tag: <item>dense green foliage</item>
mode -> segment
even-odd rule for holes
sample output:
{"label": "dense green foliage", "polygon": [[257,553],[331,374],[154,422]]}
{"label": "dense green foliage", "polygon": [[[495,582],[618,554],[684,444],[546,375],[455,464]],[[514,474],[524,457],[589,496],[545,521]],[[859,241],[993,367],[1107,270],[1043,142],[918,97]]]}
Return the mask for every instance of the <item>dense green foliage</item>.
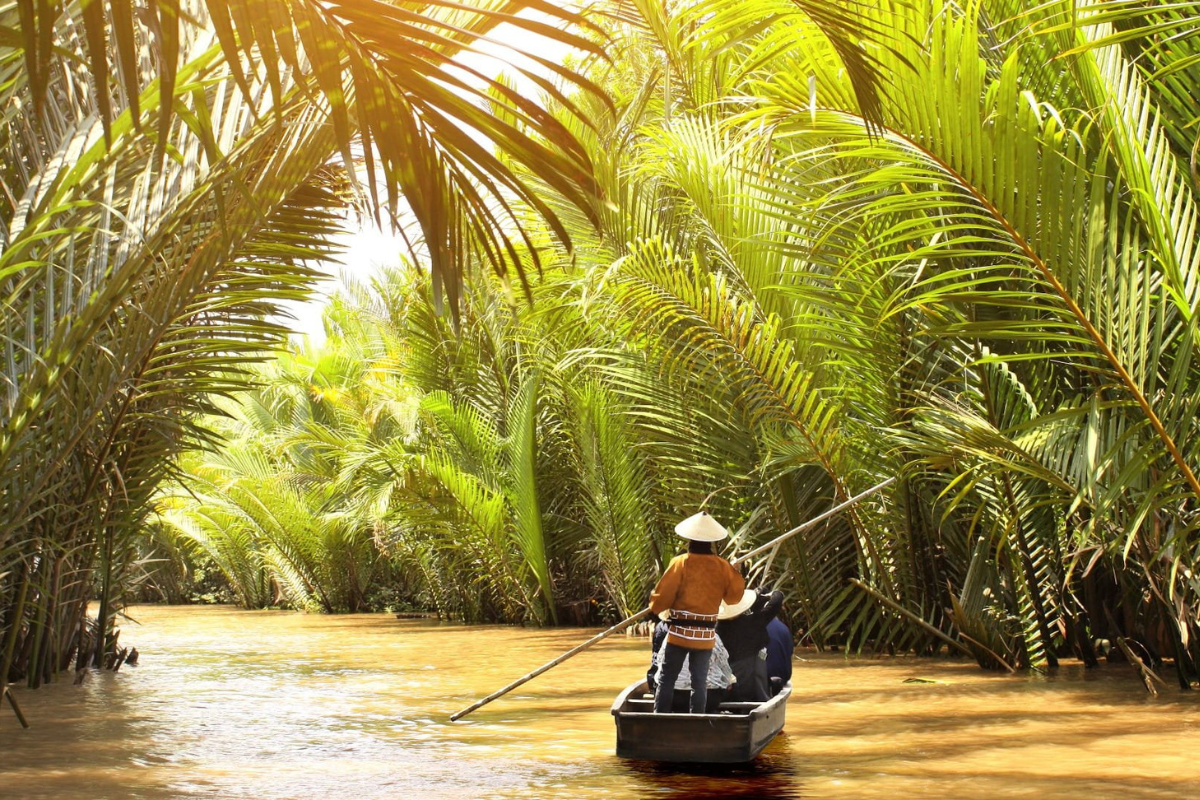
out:
{"label": "dense green foliage", "polygon": [[[227,445],[214,455],[195,454],[184,462],[183,487],[160,500],[161,518],[222,567],[246,605],[271,603],[271,584],[295,605],[356,609],[356,602],[314,602],[312,598],[339,593],[345,581],[369,581],[375,551],[392,566],[390,577],[415,604],[471,620],[583,621],[640,609],[659,567],[658,546],[678,508],[657,506],[689,499],[674,486],[655,493],[624,401],[591,369],[558,364],[569,352],[549,345],[582,319],[579,314],[542,316],[563,298],[539,281],[535,306],[512,307],[487,280],[469,281],[457,329],[436,312],[428,281],[414,271],[396,271],[338,300],[327,321],[332,334],[321,352],[281,359],[260,388],[235,410]],[[374,551],[335,558],[325,522]],[[296,557],[279,558],[280,552],[309,552],[326,573],[296,567]]]}
{"label": "dense green foliage", "polygon": [[927,3],[863,6],[853,12],[883,123],[868,123],[836,49],[801,8],[782,0],[635,5],[613,23],[612,62],[592,75],[613,95],[614,107],[580,97],[587,126],[563,118],[586,147],[609,203],[595,231],[548,185],[543,193],[568,223],[576,249],[569,254],[548,234],[527,244],[547,265],[525,298],[488,279],[475,280],[463,300],[461,330],[435,315],[428,286],[405,274],[382,280],[369,322],[383,332],[381,355],[420,404],[413,433],[353,460],[369,467],[371,493],[389,484],[382,524],[389,556],[419,574],[430,603],[475,618],[554,620],[557,608],[591,597],[619,612],[635,608],[670,547],[669,526],[715,488],[735,486],[712,501],[742,549],[891,474],[903,477],[890,496],[782,548],[772,567],[816,641],[925,653],[949,642],[990,666],[1042,666],[1072,652],[1090,662],[1094,638],[1132,640],[1142,655],[1174,657],[1183,683],[1197,675],[1196,459],[1198,215],[1189,168],[1196,133],[1187,99],[1197,82],[1187,12],[1116,4]]}
{"label": "dense green foliage", "polygon": [[[1196,677],[1196,502],[1196,298],[1200,259],[1191,157],[1194,123],[1181,86],[1197,86],[1188,13],[1117,4],[921,3],[860,8],[862,30],[881,84],[882,126],[865,123],[835,54],[792,3],[690,3],[669,20],[645,8],[650,57],[618,61],[629,71],[619,84],[636,88],[588,141],[610,196],[621,199],[589,254],[604,269],[605,319],[656,369],[656,391],[678,380],[691,411],[740,429],[693,444],[694,461],[753,479],[743,520],[814,497],[841,498],[895,473],[904,479],[884,507],[866,507],[799,543],[790,583],[816,637],[921,652],[948,638],[987,664],[1042,666],[1071,651],[1090,661],[1092,638],[1134,637],[1149,653],[1175,657],[1181,683]],[[740,465],[723,452],[732,441],[749,456]],[[639,90],[665,61],[656,92]]]}
{"label": "dense green foliage", "polygon": [[[753,577],[786,587],[792,612],[816,643],[927,654],[948,645],[992,667],[1044,667],[1071,653],[1091,663],[1095,639],[1109,639],[1150,661],[1173,657],[1181,686],[1195,680],[1200,663],[1197,405],[1200,401],[1200,215],[1196,203],[1196,3],[942,2],[835,4],[769,0],[607,4],[605,60],[583,66],[595,90],[551,94],[552,123],[532,113],[514,120],[511,86],[492,86],[493,118],[570,142],[566,157],[592,174],[566,185],[567,161],[542,169],[511,146],[495,168],[529,190],[490,193],[523,232],[505,251],[529,283],[506,280],[488,247],[461,248],[478,265],[449,314],[439,314],[443,270],[436,252],[388,275],[346,292],[331,313],[328,346],[283,357],[220,426],[228,445],[181,459],[178,480],[157,501],[170,543],[217,563],[242,601],[339,610],[366,607],[374,585],[421,606],[470,619],[547,623],[615,617],[636,609],[674,546],[670,527],[707,497],[742,551],[888,476],[902,479],[884,495],[784,545]],[[468,203],[428,207],[412,206],[431,251],[471,241],[457,221],[432,238],[426,217],[456,218]],[[121,513],[122,536],[136,539],[138,514]],[[580,184],[605,198],[600,206],[580,201]],[[194,426],[194,405],[171,418]],[[0,602],[20,596],[11,577]],[[158,471],[137,485],[160,486]]]}
{"label": "dense green foliage", "polygon": [[[307,298],[350,203],[384,219],[409,210],[419,216],[426,252],[443,295],[455,298],[461,267],[476,258],[502,273],[517,266],[503,243],[520,225],[499,200],[514,195],[536,206],[538,201],[513,172],[518,163],[534,169],[587,214],[593,189],[586,157],[558,122],[522,97],[465,85],[453,59],[501,24],[547,33],[565,43],[595,49],[574,34],[517,16],[532,3],[480,0],[474,10],[443,3],[390,5],[374,1],[258,0],[252,5],[221,0],[22,2],[0,6],[0,187],[0,292],[5,310],[0,322],[0,696],[10,675],[35,686],[69,665],[103,661],[116,611],[137,587],[147,546],[147,505],[182,451],[215,441],[204,422],[219,400],[249,386],[247,367],[287,340],[276,313],[281,302]],[[328,552],[359,552],[333,519],[308,520],[328,536]],[[98,596],[101,626],[95,637],[85,623],[87,601]],[[371,179],[358,186],[353,145],[372,163]],[[358,599],[352,586],[319,602],[353,607]],[[482,143],[488,138],[512,156],[511,165]],[[582,22],[575,14],[546,7],[561,22]],[[505,122],[479,101],[488,97]],[[297,586],[306,579],[297,554]],[[562,228],[546,208],[544,223]]]}

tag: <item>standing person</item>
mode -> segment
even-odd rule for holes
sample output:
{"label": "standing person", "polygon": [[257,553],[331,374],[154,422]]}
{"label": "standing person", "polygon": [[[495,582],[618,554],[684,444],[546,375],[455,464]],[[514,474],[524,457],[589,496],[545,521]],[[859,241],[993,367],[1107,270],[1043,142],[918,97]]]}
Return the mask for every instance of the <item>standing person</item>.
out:
{"label": "standing person", "polygon": [[715,553],[713,543],[726,538],[729,532],[706,512],[700,512],[677,524],[676,534],[688,541],[688,552],[673,558],[651,595],[650,610],[667,621],[667,637],[662,653],[662,667],[655,693],[655,713],[663,713],[671,710],[675,682],[686,659],[691,680],[690,713],[704,713],[707,697],[706,679],[716,638],[717,611],[723,601],[734,602],[743,595],[744,579],[729,562]]}
{"label": "standing person", "polygon": [[765,593],[749,589],[736,602],[722,604],[718,616],[717,632],[729,651],[730,663],[737,680],[730,694],[730,700],[760,702],[767,700],[771,694],[767,668],[768,626],[782,605],[784,597],[780,591]]}
{"label": "standing person", "polygon": [[[728,653],[718,635],[714,643],[706,681],[707,696],[705,713],[715,713],[720,704],[724,701],[734,678],[729,664]],[[658,683],[658,677],[661,672],[664,652],[664,646],[668,633],[667,623],[660,621],[656,626],[653,636],[653,655],[650,669],[647,674],[647,683],[651,691],[655,693]],[[674,689],[677,694],[682,691],[691,692],[690,670],[684,668],[676,679]],[[677,700],[672,705],[672,711],[679,705]]]}

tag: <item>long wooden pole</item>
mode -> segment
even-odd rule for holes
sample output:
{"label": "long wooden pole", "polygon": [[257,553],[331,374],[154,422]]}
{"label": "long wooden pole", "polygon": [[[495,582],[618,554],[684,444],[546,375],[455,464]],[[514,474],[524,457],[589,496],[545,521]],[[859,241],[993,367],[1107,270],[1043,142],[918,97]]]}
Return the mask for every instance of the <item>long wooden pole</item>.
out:
{"label": "long wooden pole", "polygon": [[30,580],[29,569],[23,565],[22,570],[22,581],[16,604],[10,615],[8,635],[0,659],[0,706],[6,697],[23,728],[30,727],[8,687],[8,676],[14,654],[16,641],[23,622],[23,616]]}
{"label": "long wooden pole", "polygon": [[16,715],[18,720],[22,727],[28,729],[30,726],[20,708],[10,688],[4,685],[0,684],[0,698],[7,699],[9,703]]}
{"label": "long wooden pole", "polygon": [[[645,608],[566,652],[515,681],[452,715],[449,720],[456,721],[591,647],[612,635],[626,629],[650,614],[650,608]],[[795,528],[731,561],[735,566],[750,558],[777,546],[789,538],[814,526],[867,497],[894,483],[896,478],[892,477],[849,499],[829,510],[803,523]]]}

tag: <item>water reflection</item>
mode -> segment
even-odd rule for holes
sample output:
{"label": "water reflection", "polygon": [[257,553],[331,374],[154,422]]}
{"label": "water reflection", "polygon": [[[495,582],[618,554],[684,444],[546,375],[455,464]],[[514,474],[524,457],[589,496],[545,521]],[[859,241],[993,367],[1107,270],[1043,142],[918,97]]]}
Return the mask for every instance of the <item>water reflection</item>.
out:
{"label": "water reflection", "polygon": [[[0,712],[0,796],[27,798],[83,797],[407,798],[426,800],[469,798],[764,798],[953,796],[982,798],[1049,794],[1174,798],[1195,793],[1192,755],[1200,741],[1200,694],[1169,691],[1150,699],[1126,667],[1108,666],[1089,672],[1072,665],[1044,678],[1015,678],[986,673],[966,662],[903,660],[847,662],[836,656],[810,656],[797,664],[786,729],[752,765],[741,767],[673,767],[616,759],[610,704],[618,692],[646,669],[646,641],[626,638],[607,642],[455,724],[447,716],[582,640],[587,632],[451,625],[373,615],[336,617],[214,608],[140,608],[141,627],[127,626],[122,639],[138,645],[142,664],[116,674],[93,674],[81,688],[66,681],[19,697],[35,728],[20,732],[9,715]],[[936,683],[904,683],[914,677]]]}
{"label": "water reflection", "polygon": [[796,768],[797,756],[790,748],[787,734],[781,734],[753,763],[742,765],[663,764],[645,761],[620,761],[621,768],[642,790],[644,796],[702,800],[718,800],[725,797],[731,800],[794,800],[805,796]]}

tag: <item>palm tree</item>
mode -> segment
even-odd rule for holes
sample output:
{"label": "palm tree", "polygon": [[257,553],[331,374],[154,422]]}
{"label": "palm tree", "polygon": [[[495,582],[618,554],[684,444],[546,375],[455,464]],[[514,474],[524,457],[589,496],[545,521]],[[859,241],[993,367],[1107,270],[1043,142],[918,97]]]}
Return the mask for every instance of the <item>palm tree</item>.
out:
{"label": "palm tree", "polygon": [[[645,25],[628,22],[644,53],[626,58],[614,70],[616,114],[597,113],[596,134],[579,133],[616,208],[602,216],[603,239],[575,238],[598,276],[592,306],[617,313],[619,338],[644,348],[664,379],[633,395],[663,400],[665,383],[694,381],[691,397],[753,455],[727,477],[773,476],[751,492],[763,509],[795,509],[795,492],[833,497],[890,473],[905,476],[885,509],[865,508],[842,526],[811,534],[794,555],[801,604],[820,637],[849,637],[851,644],[922,650],[948,643],[992,665],[1049,664],[1067,647],[1090,659],[1091,637],[1135,637],[1150,651],[1174,653],[1183,683],[1193,674],[1197,597],[1184,576],[1192,569],[1196,462],[1192,315],[1197,246],[1187,118],[1178,103],[1195,61],[1167,44],[1191,23],[1175,7],[1012,3],[860,5],[881,90],[882,124],[865,114],[829,43],[794,3],[765,1],[684,7],[667,23],[647,10]],[[683,431],[687,417],[661,401],[657,425]],[[1109,27],[1132,19],[1157,21],[1148,29]],[[706,462],[702,443],[686,451],[692,461]]]}
{"label": "palm tree", "polygon": [[[1089,628],[1173,649],[1183,682],[1192,673],[1196,598],[1178,574],[1189,562],[1196,499],[1191,316],[1196,253],[1195,203],[1170,118],[1159,113],[1134,61],[1115,44],[1100,10],[1075,20],[1071,4],[1046,4],[1027,14],[1022,4],[984,3],[964,9],[935,2],[872,10],[876,30],[895,30],[875,62],[887,80],[881,130],[862,118],[835,81],[827,82],[811,41],[782,49],[778,30],[738,40],[757,70],[749,110],[729,123],[737,131],[753,125],[772,134],[765,210],[776,220],[776,250],[804,255],[811,267],[776,279],[783,297],[808,306],[789,326],[808,345],[805,366],[826,347],[818,393],[847,413],[833,452],[863,453],[866,434],[879,438],[910,480],[895,500],[929,509],[898,527],[867,524],[860,531],[860,584],[878,604],[836,618],[853,621],[860,642],[905,619],[918,631],[952,625],[985,662],[998,656],[965,629],[988,629],[991,641],[1004,639],[980,598],[987,596],[1017,622],[1018,649],[999,653],[1028,664],[1051,663],[1063,644],[1059,621],[1082,650]],[[801,33],[804,22],[782,4],[764,1],[712,16],[700,38],[715,43],[751,15]],[[1119,575],[1127,599],[1146,593],[1151,602],[1125,603],[1126,619],[1107,621],[1122,603],[1083,604],[1080,581],[1099,558]],[[946,598],[918,553],[940,551],[962,564],[948,576],[965,593]],[[775,359],[803,351],[791,344],[769,346]],[[704,319],[730,318],[739,307],[732,302]],[[816,78],[808,87],[794,77],[800,63]],[[1174,636],[1154,641],[1159,619]],[[1046,68],[1061,53],[1064,69]]]}
{"label": "palm tree", "polygon": [[[148,500],[182,447],[213,441],[197,415],[214,410],[211,398],[242,390],[249,378],[244,367],[281,343],[287,331],[269,320],[278,302],[305,297],[316,274],[310,264],[335,257],[331,240],[349,196],[366,196],[380,215],[413,214],[439,281],[455,309],[459,270],[468,258],[480,258],[502,274],[509,269],[510,197],[540,203],[516,180],[510,167],[468,133],[487,135],[589,209],[592,194],[588,167],[558,123],[516,93],[451,64],[455,55],[505,23],[593,52],[592,42],[519,15],[524,3],[398,5],[265,2],[251,15],[244,4],[155,2],[135,15],[129,2],[76,4],[16,4],[1,12],[10,45],[3,53],[5,126],[0,136],[6,194],[0,272],[5,300],[3,414],[0,418],[0,609],[0,677],[21,674],[34,686],[64,666],[81,644],[76,634],[98,568],[103,625],[94,656],[108,649],[111,622]],[[359,188],[352,141],[362,154],[368,187]],[[542,12],[565,24],[580,18],[546,6]],[[508,110],[500,116],[474,102],[484,96]]]}
{"label": "palm tree", "polygon": [[572,292],[574,282],[552,267],[533,286],[533,302],[512,304],[498,285],[481,277],[469,282],[458,331],[435,313],[429,283],[396,272],[382,293],[397,300],[381,323],[395,340],[402,378],[421,399],[418,436],[402,463],[392,508],[390,546],[401,561],[421,565],[440,610],[475,619],[554,621],[562,608],[601,600],[624,611],[640,607],[656,570],[648,494],[638,457],[629,450],[635,434],[611,415],[622,413],[617,402],[600,382],[583,383],[585,372],[562,364],[572,343],[586,338],[587,321],[561,299]]}

